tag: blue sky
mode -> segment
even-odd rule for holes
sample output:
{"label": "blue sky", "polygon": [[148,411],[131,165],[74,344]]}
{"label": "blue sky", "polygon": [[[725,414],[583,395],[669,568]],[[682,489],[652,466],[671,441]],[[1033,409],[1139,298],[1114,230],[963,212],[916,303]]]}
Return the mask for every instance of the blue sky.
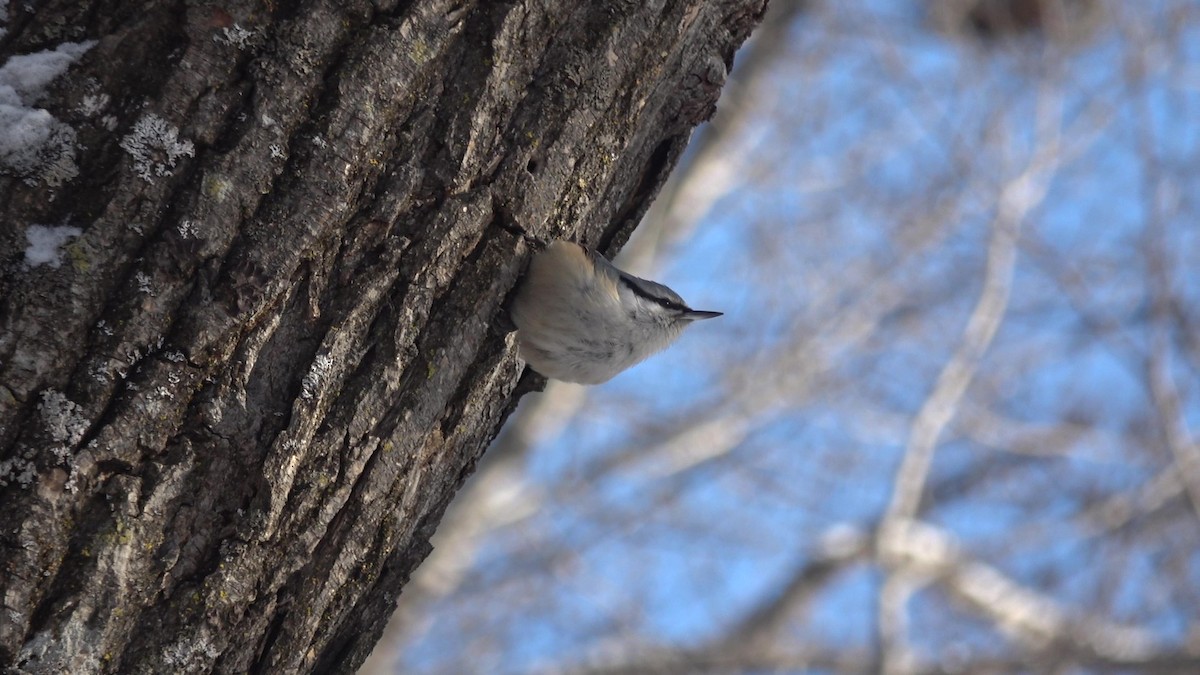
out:
{"label": "blue sky", "polygon": [[[1148,485],[1172,464],[1159,407],[1148,386],[1147,360],[1153,347],[1165,344],[1184,419],[1193,434],[1200,426],[1200,352],[1184,321],[1155,314],[1154,250],[1161,250],[1181,317],[1200,315],[1200,9],[1194,3],[1166,1],[1109,5],[1119,15],[1073,46],[1058,48],[1031,38],[986,47],[930,31],[907,2],[823,3],[792,27],[787,48],[736,104],[749,111],[730,133],[725,160],[743,164],[688,236],[661,253],[653,273],[696,307],[726,311],[726,317],[690,328],[675,347],[588,393],[563,430],[531,446],[519,483],[537,502],[532,516],[486,532],[461,583],[423,610],[429,629],[402,645],[399,672],[526,672],[644,645],[675,648],[704,644],[772,594],[835,526],[869,531],[882,518],[915,416],[959,342],[979,297],[1000,195],[1047,143],[1047,118],[1061,147],[1044,196],[1024,217],[1005,316],[937,447],[920,519],[952,535],[969,555],[1073,612],[1142,628],[1169,648],[1195,630],[1195,589],[1200,587],[1200,522],[1178,490],[1155,506]],[[874,649],[881,569],[868,563],[846,566],[786,628],[779,640],[849,651]],[[1014,645],[983,612],[955,603],[936,585],[916,592],[907,604],[911,644],[929,662],[1013,653]],[[1107,529],[1093,527],[1098,507],[1126,499],[1135,514]],[[708,422],[713,430],[670,446],[681,431]]]}

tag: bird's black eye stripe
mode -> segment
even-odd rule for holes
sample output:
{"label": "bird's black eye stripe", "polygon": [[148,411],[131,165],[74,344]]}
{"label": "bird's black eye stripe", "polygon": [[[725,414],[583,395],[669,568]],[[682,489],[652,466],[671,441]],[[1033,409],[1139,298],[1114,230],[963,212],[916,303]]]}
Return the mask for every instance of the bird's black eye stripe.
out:
{"label": "bird's black eye stripe", "polygon": [[689,309],[681,304],[673,301],[667,298],[652,295],[636,284],[621,276],[619,281],[636,295],[645,299],[656,303],[669,309],[680,311],[686,311]]}

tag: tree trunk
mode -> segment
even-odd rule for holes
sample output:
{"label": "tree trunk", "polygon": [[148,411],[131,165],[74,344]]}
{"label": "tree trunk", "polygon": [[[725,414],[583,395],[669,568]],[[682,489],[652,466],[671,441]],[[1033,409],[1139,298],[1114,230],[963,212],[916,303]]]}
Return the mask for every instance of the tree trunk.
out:
{"label": "tree trunk", "polygon": [[0,583],[0,664],[31,672],[350,672],[367,656],[450,499],[514,405],[522,366],[502,322],[503,304],[529,253],[512,222],[540,236],[579,239],[610,253],[623,243],[681,153],[693,126],[710,115],[734,51],[761,15],[765,0],[421,2],[205,2],[54,1],[10,4],[0,60],[80,42],[78,60],[27,108],[52,114],[63,142],[42,146],[34,163],[9,162],[0,180]]}

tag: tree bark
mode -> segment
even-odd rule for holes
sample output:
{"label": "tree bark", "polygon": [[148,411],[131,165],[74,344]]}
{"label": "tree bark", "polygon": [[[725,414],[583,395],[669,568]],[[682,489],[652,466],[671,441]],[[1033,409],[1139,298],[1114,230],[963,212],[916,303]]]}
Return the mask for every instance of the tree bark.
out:
{"label": "tree bark", "polygon": [[[522,367],[501,315],[529,252],[511,223],[544,237],[580,239],[610,254],[622,245],[675,163],[695,125],[710,115],[735,50],[762,14],[766,0],[420,2],[51,2],[10,4],[0,58],[48,50],[65,41],[97,41],[37,104],[74,129],[77,176],[0,174],[0,570],[0,664],[27,672],[351,672],[368,654],[450,499],[515,404]],[[77,227],[57,266],[32,263],[30,225]]]}

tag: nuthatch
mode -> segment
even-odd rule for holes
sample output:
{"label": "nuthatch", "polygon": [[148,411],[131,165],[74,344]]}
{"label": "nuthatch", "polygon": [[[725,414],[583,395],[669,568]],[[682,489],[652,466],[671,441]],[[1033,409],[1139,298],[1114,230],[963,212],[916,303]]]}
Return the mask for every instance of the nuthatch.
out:
{"label": "nuthatch", "polygon": [[518,330],[521,357],[538,372],[549,378],[585,384],[601,383],[668,346],[694,321],[721,316],[721,312],[691,310],[680,296],[666,286],[633,276],[617,268],[599,254],[572,242],[558,240],[552,242],[532,259],[525,279],[511,305],[511,317]]}

